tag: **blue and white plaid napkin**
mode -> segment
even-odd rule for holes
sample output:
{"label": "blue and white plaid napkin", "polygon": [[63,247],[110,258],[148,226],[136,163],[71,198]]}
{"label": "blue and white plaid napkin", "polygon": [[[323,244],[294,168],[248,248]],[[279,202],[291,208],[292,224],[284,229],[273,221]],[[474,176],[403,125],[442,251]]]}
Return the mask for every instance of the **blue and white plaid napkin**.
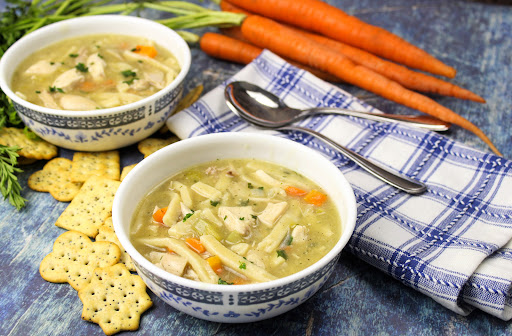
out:
{"label": "blue and white plaid napkin", "polygon": [[[476,307],[504,320],[512,319],[512,162],[501,157],[471,149],[442,135],[395,124],[381,123],[351,117],[335,116],[318,116],[299,122],[301,126],[311,128],[379,163],[428,184],[428,191],[420,196],[411,196],[381,182],[335,151],[309,136],[297,133],[283,134],[271,131],[263,131],[290,138],[325,154],[344,174],[354,189],[358,206],[356,229],[347,247],[352,253],[407,285],[429,296],[446,307],[460,314],[467,315]],[[368,110],[372,108],[340,89],[292,66],[270,52],[264,51],[261,55],[228,81],[245,80],[270,90],[290,105],[296,107],[331,106]],[[176,114],[167,121],[169,129],[182,139],[209,133],[241,131],[264,132],[249,125],[230,111],[224,101],[223,84],[207,94],[189,108]]]}

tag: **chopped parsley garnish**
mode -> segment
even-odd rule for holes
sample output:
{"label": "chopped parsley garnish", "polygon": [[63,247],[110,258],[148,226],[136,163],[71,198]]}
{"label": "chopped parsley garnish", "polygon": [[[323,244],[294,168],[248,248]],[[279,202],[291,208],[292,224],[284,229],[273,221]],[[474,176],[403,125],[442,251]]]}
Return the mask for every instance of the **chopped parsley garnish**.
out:
{"label": "chopped parsley garnish", "polygon": [[293,238],[293,236],[289,236],[289,237],[286,242],[286,246],[287,244],[288,246],[292,244]]}
{"label": "chopped parsley garnish", "polygon": [[194,212],[195,211],[191,210],[191,213],[186,214],[183,218],[183,222],[184,222],[194,214]]}
{"label": "chopped parsley garnish", "polygon": [[103,59],[104,58],[101,54],[97,54],[99,58]]}
{"label": "chopped parsley garnish", "polygon": [[214,207],[215,207],[221,202],[219,201],[214,201],[210,200],[210,204]]}
{"label": "chopped parsley garnish", "polygon": [[69,54],[69,57],[74,58],[78,57],[80,55],[76,54]]}
{"label": "chopped parsley garnish", "polygon": [[54,65],[56,63],[54,62],[50,62],[50,65]]}
{"label": "chopped parsley garnish", "polygon": [[246,218],[244,217],[240,217],[239,220],[244,220]]}
{"label": "chopped parsley garnish", "polygon": [[263,190],[265,188],[262,186],[257,189]]}
{"label": "chopped parsley garnish", "polygon": [[253,214],[251,214],[251,216],[253,219],[257,219],[257,216]]}
{"label": "chopped parsley garnish", "polygon": [[220,278],[219,277],[218,284],[223,285],[233,285],[233,283],[230,283]]}
{"label": "chopped parsley garnish", "polygon": [[246,269],[246,263],[242,262],[240,262],[239,268],[242,269]]}
{"label": "chopped parsley garnish", "polygon": [[249,182],[248,184],[248,188],[251,189],[253,189],[254,188],[252,184],[252,183]]}
{"label": "chopped parsley garnish", "polygon": [[74,67],[81,72],[88,72],[88,67],[87,67],[82,63],[81,62],[79,63]]}
{"label": "chopped parsley garnish", "polygon": [[58,88],[54,86],[53,87],[49,87],[49,92],[53,93],[57,92],[64,93],[63,89],[62,88]]}
{"label": "chopped parsley garnish", "polygon": [[35,91],[36,94],[40,94],[42,92],[38,90]]}
{"label": "chopped parsley garnish", "polygon": [[134,71],[130,70],[125,70],[120,73],[125,77],[135,77],[136,75],[136,73]]}
{"label": "chopped parsley garnish", "polygon": [[283,250],[277,250],[277,256],[280,257],[284,258],[286,261],[288,257],[287,256],[286,252]]}
{"label": "chopped parsley garnish", "polygon": [[133,84],[134,80],[139,79],[137,78],[136,77],[136,72],[135,72],[131,70],[125,70],[120,73],[125,77],[132,77],[128,80],[122,82],[125,83],[129,85]]}
{"label": "chopped parsley garnish", "polygon": [[227,215],[225,215],[224,220],[228,219],[227,218]]}

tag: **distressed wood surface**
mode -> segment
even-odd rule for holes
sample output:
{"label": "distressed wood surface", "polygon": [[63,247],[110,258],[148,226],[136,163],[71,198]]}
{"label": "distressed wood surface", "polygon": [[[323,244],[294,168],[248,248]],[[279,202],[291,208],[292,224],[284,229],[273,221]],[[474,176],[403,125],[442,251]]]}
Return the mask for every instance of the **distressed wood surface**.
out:
{"label": "distressed wood surface", "polygon": [[[344,251],[334,273],[318,293],[299,307],[281,316],[253,324],[219,324],[193,318],[175,310],[151,294],[155,305],[144,314],[138,331],[118,335],[386,335],[390,334],[413,335],[497,335],[512,334],[511,324],[478,311],[464,317],[447,310],[429,298],[401,284]],[[509,1],[381,0],[329,0],[329,2],[362,19],[392,31],[426,50],[457,69],[458,73],[453,82],[484,96],[488,102],[484,105],[455,99],[432,96],[435,100],[454,110],[481,127],[508,159],[512,159],[510,126],[512,122],[512,94],[510,90],[512,47],[512,9]],[[38,267],[43,257],[51,251],[54,240],[64,231],[53,224],[68,204],[55,201],[49,194],[33,192],[26,186],[27,176],[43,167],[44,161],[25,167],[24,173],[19,176],[28,205],[21,211],[16,211],[4,200],[0,205],[0,335],[103,335],[99,326],[80,320],[82,305],[75,291],[69,285],[48,283],[39,276]],[[207,92],[240,70],[241,66],[212,59],[193,47],[193,63],[185,84],[187,91],[202,83]],[[340,86],[386,112],[401,113],[415,112],[349,85]],[[472,134],[455,126],[446,135],[476,148],[488,151],[487,147]],[[139,161],[142,157],[134,146],[121,149],[122,164],[127,165]],[[61,149],[60,156],[70,157],[72,153]],[[1,0],[0,9],[6,6]]]}

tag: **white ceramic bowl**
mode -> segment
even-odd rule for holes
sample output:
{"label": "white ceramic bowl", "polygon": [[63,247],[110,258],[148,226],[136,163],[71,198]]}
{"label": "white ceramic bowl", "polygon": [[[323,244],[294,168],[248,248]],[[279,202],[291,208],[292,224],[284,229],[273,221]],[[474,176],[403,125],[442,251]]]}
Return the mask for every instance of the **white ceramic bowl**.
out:
{"label": "white ceramic bowl", "polygon": [[[190,50],[186,42],[174,31],[154,21],[131,16],[111,15],[102,15],[71,19],[48,25],[25,36],[12,45],[0,59],[0,88],[12,100],[16,110],[26,125],[42,138],[55,145],[70,149],[84,151],[99,151],[115,149],[132,144],[149,136],[161,127],[180,99],[183,87],[183,81],[189,70],[191,59]],[[105,33],[119,34],[149,38],[173,53],[181,67],[181,71],[173,82],[160,91],[139,101],[119,107],[89,111],[66,111],[47,108],[30,103],[17,96],[10,88],[11,78],[18,65],[33,52],[61,40],[78,36]]]}
{"label": "white ceramic bowl", "polygon": [[[238,323],[258,321],[276,316],[298,306],[310,297],[322,286],[334,269],[341,251],[348,241],[354,229],[356,217],[356,205],[353,190],[342,174],[330,161],[314,150],[289,140],[269,135],[249,133],[219,133],[200,136],[177,142],[158,151],[140,162],[127,176],[123,181],[115,196],[113,207],[113,219],[115,231],[122,245],[133,259],[139,274],[147,285],[157,296],[176,309],[198,318],[218,322]],[[222,285],[202,283],[176,276],[159,268],[143,257],[132,245],[129,238],[129,229],[135,209],[148,192],[163,181],[180,171],[197,164],[225,158],[253,158],[269,161],[294,170],[316,182],[333,200],[340,215],[343,228],[341,237],[333,249],[325,256],[313,265],[295,274],[269,282],[245,285]]]}

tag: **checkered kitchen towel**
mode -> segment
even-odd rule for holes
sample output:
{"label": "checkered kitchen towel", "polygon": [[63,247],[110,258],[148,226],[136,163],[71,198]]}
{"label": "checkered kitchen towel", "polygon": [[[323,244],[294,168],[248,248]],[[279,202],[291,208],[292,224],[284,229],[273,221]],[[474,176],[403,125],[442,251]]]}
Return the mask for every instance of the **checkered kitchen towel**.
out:
{"label": "checkered kitchen towel", "polygon": [[[420,196],[412,196],[381,182],[335,151],[309,136],[296,133],[282,134],[272,131],[263,131],[290,138],[325,154],[344,174],[354,189],[358,206],[356,229],[347,246],[352,253],[407,285],[416,289],[457,313],[467,315],[476,307],[505,320],[512,319],[512,241],[512,162],[500,157],[474,150],[436,133],[388,123],[380,123],[357,118],[340,116],[318,116],[299,122],[300,126],[311,128],[379,163],[428,184],[428,191]],[[297,107],[332,106],[368,110],[372,108],[336,87],[292,66],[270,52],[264,51],[261,55],[228,81],[245,80],[272,91],[290,105]],[[261,132],[232,113],[224,103],[223,84],[207,94],[189,108],[176,114],[167,121],[168,128],[183,139],[208,133],[242,131]]]}

